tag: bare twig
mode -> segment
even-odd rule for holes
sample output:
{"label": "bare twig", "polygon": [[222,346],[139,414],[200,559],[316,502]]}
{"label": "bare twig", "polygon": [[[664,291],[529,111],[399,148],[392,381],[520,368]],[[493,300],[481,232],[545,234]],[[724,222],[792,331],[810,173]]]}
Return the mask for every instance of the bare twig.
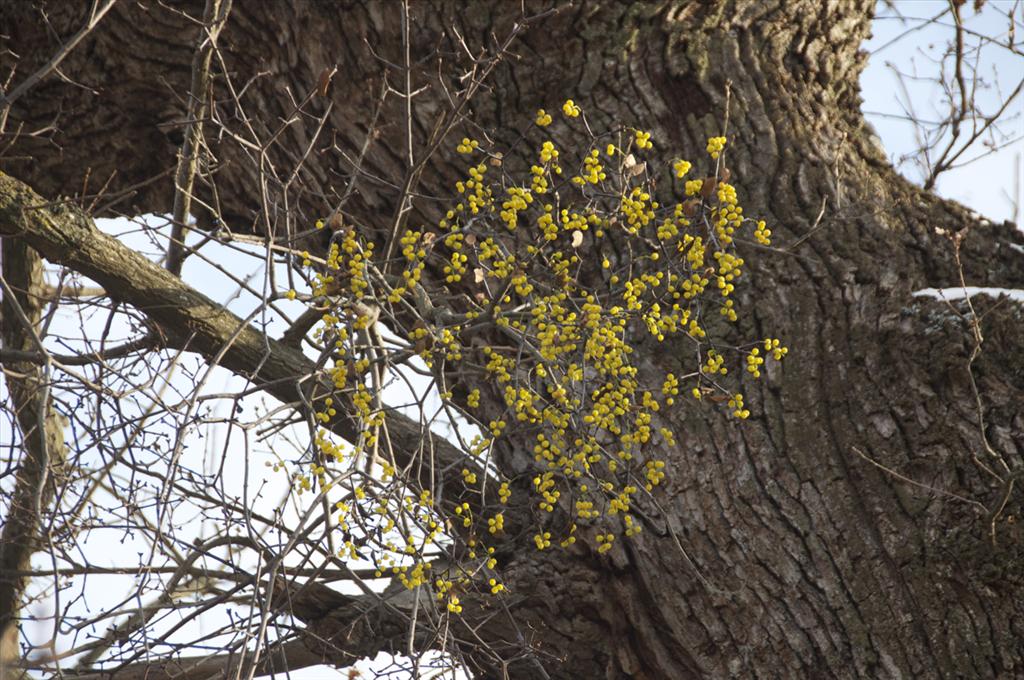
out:
{"label": "bare twig", "polygon": [[14,90],[0,98],[0,134],[6,129],[6,123],[12,105],[40,81],[55,71],[63,61],[96,27],[104,17],[114,6],[118,0],[108,0],[101,6],[98,0],[94,0],[85,24],[42,66],[17,86]]}
{"label": "bare twig", "polygon": [[233,0],[206,0],[203,23],[192,64],[191,88],[189,95],[185,131],[175,176],[175,193],[172,216],[173,224],[167,253],[166,268],[173,273],[179,276],[184,258],[185,234],[190,213],[193,189],[203,140],[203,121],[206,117],[211,63],[217,39],[224,26]]}

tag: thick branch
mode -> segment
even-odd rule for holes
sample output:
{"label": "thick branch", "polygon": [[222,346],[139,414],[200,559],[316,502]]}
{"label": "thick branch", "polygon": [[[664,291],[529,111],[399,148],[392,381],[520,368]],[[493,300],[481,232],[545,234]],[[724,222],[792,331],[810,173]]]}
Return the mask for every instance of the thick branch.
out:
{"label": "thick branch", "polygon": [[[318,368],[301,351],[269,338],[220,305],[188,286],[169,272],[123,245],[116,239],[99,231],[89,218],[71,206],[40,207],[46,202],[28,187],[8,175],[0,174],[0,234],[15,237],[33,246],[49,260],[79,272],[99,283],[115,298],[139,308],[159,328],[171,346],[199,354],[247,378],[284,403],[291,403],[313,393]],[[442,481],[440,474],[432,481],[431,468],[420,461],[420,452],[431,452],[434,470],[446,469],[466,458],[461,451],[444,439],[425,431],[417,422],[397,412],[388,413],[387,423],[398,466],[410,468],[414,482],[428,489]],[[359,439],[358,423],[340,413],[331,424],[333,431],[351,441]],[[318,394],[330,393],[326,382]],[[452,473],[452,484],[460,477]]]}
{"label": "thick branch", "polygon": [[[240,663],[244,661],[243,655],[234,653],[200,657],[186,657],[173,661],[142,662],[125,666],[112,671],[88,672],[80,674],[64,672],[63,677],[79,680],[207,680],[238,677]],[[273,648],[263,655],[253,675],[283,674],[302,668],[324,663],[323,657],[311,651],[300,641],[292,641]]]}
{"label": "thick branch", "polygon": [[[0,679],[9,677],[6,671],[18,658],[18,615],[27,582],[27,577],[14,574],[29,568],[31,556],[37,549],[37,538],[42,514],[50,504],[61,475],[66,455],[63,438],[64,418],[52,408],[47,385],[47,368],[22,361],[6,361],[8,393],[22,436],[23,453],[9,509],[0,538]],[[37,331],[43,308],[42,262],[39,254],[21,240],[4,239],[2,249],[3,302],[0,306],[0,348],[16,352],[35,350],[39,342]]]}
{"label": "thick branch", "polygon": [[[179,278],[96,229],[90,218],[71,206],[49,206],[29,188],[8,175],[0,174],[0,234],[13,244],[33,246],[48,259],[82,273],[102,285],[112,297],[137,307],[155,324],[171,346],[195,352],[251,380],[279,400],[288,403],[312,392],[310,382],[319,381],[316,365],[296,349],[267,337],[215,302],[186,285]],[[317,597],[294,600],[292,590],[281,604],[312,627],[306,640],[321,651],[306,659],[315,664],[328,657],[339,666],[354,660],[353,649],[388,647],[389,641],[405,637],[411,622],[404,613],[403,597],[392,594],[382,606],[392,613],[382,617],[377,602],[346,598],[323,611],[325,587],[309,583],[302,590],[312,587]],[[419,452],[428,451],[439,483],[456,484],[460,474],[443,474],[441,470],[459,471],[469,464],[461,451],[445,440],[424,430],[418,423],[399,413],[389,413],[387,424],[398,465],[412,469],[411,483],[431,487],[431,467],[419,463]],[[222,677],[234,657],[216,657],[212,659],[125,667],[114,675],[104,674],[84,677],[108,678],[161,677]],[[333,431],[351,440],[358,438],[357,423],[340,415],[333,423]],[[415,636],[418,643],[429,644],[427,637]],[[329,393],[325,385],[320,393]]]}

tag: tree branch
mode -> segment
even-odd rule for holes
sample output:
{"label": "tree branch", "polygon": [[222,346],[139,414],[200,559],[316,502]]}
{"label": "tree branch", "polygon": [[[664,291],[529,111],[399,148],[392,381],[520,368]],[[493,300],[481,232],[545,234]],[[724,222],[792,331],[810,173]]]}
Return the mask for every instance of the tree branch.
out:
{"label": "tree branch", "polygon": [[[15,573],[29,568],[31,556],[38,547],[37,535],[44,510],[49,506],[59,482],[51,477],[61,476],[66,456],[63,433],[66,420],[53,409],[48,387],[49,366],[34,365],[30,362],[5,360],[8,390],[12,407],[22,434],[23,457],[18,469],[10,506],[0,537],[0,678],[10,677],[6,671],[20,658],[18,647],[18,619],[27,579]],[[0,306],[0,349],[16,352],[38,349],[41,344],[37,332],[44,305],[41,257],[27,243],[13,239],[4,239],[2,247],[2,270],[0,280],[3,290],[3,300]]]}
{"label": "tree branch", "polygon": [[[285,404],[308,400],[311,394],[329,395],[334,387],[320,376],[316,365],[298,349],[269,338],[217,303],[188,286],[177,277],[96,228],[91,219],[72,205],[50,205],[30,188],[10,176],[0,173],[0,235],[15,237],[31,245],[48,259],[81,273],[102,285],[111,297],[136,307],[158,326],[170,347],[197,353],[210,360],[220,356],[219,364],[251,381]],[[406,416],[391,410],[386,421],[398,466],[409,471],[408,483],[430,490],[435,498],[442,499],[441,488],[463,489],[460,472],[464,466],[485,475],[484,471],[458,448]],[[359,423],[341,412],[327,426],[350,442],[359,440]]]}
{"label": "tree branch", "polygon": [[[141,662],[106,671],[62,672],[63,677],[78,680],[208,680],[212,678],[235,678],[246,656],[237,652],[210,656],[185,657],[174,661],[168,660]],[[255,668],[253,675],[282,674],[302,668],[325,663],[325,658],[312,651],[301,641],[294,640],[280,645],[276,645],[265,654]]]}
{"label": "tree branch", "polygon": [[[253,381],[276,399],[289,403],[312,391],[310,383],[320,384],[316,365],[297,350],[267,337],[218,304],[186,285],[176,276],[98,230],[87,216],[71,205],[49,206],[26,185],[0,172],[0,232],[6,244],[27,249],[30,244],[49,260],[73,269],[101,284],[113,298],[137,307],[161,330],[169,346],[198,353],[210,360],[220,355],[220,364]],[[334,601],[324,595],[335,592],[319,584],[307,583],[298,592],[288,583],[283,597],[289,612],[313,627],[307,636],[320,651],[314,655],[292,644],[276,655],[277,661],[261,662],[280,670],[286,655],[289,669],[319,663],[331,657],[336,665],[352,661],[364,648],[378,651],[411,625],[402,611],[402,596],[389,598],[383,607],[392,613],[381,617],[379,600],[343,597]],[[454,484],[462,468],[472,464],[457,447],[421,428],[420,424],[399,413],[389,413],[387,421],[398,464],[413,471],[410,483],[430,488],[430,482],[445,484],[441,470],[450,469],[448,484]],[[228,677],[237,654],[169,662],[132,664],[119,670],[73,676],[100,679]],[[358,438],[356,421],[340,416],[331,423],[335,432],[351,440]],[[420,450],[431,451],[437,477],[433,480],[430,466],[419,464]],[[25,571],[27,563],[10,568]],[[312,588],[313,597],[300,595]],[[319,393],[330,394],[326,384]],[[326,602],[330,611],[321,611]]]}
{"label": "tree branch", "polygon": [[118,0],[109,0],[101,7],[95,4],[89,14],[88,20],[45,64],[27,78],[10,93],[0,98],[0,133],[4,130],[11,107],[17,100],[38,83],[52,73],[61,63],[94,29],[115,4]]}
{"label": "tree branch", "polygon": [[186,223],[190,213],[193,188],[198,165],[200,149],[203,143],[203,121],[207,114],[206,106],[209,84],[210,66],[217,39],[225,23],[231,7],[231,0],[206,0],[204,20],[192,66],[192,75],[185,135],[179,155],[175,181],[176,188],[173,206],[173,226],[167,254],[166,269],[179,276],[185,256]]}

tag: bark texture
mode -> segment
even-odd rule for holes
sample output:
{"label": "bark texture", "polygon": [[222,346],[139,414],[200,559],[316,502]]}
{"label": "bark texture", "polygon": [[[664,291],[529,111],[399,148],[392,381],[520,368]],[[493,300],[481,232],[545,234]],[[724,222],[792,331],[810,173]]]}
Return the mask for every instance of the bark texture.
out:
{"label": "bark texture", "polygon": [[[951,307],[910,293],[959,282],[950,241],[935,230],[969,231],[961,253],[968,285],[1024,287],[1024,236],[1010,225],[992,225],[903,181],[870,142],[859,111],[858,81],[873,3],[869,0],[737,0],[726,2],[581,2],[529,26],[472,107],[475,123],[509,132],[572,96],[598,123],[633,120],[652,130],[666,157],[699,157],[707,137],[722,132],[726,82],[731,83],[729,163],[747,211],[766,217],[780,246],[806,238],[788,252],[741,251],[754,268],[740,302],[757,309],[741,329],[747,338],[777,333],[793,350],[786,366],[767,381],[743,385],[754,416],[737,428],[709,409],[685,409],[663,424],[675,430],[680,445],[662,453],[672,470],[647,532],[601,557],[581,543],[576,552],[540,553],[509,545],[505,575],[513,624],[480,610],[478,633],[516,661],[505,670],[512,678],[887,677],[1011,677],[1024,674],[1024,539],[1018,527],[1023,497],[1013,485],[997,483],[973,459],[994,467],[982,434],[1014,474],[1024,462],[1024,315],[1019,304],[977,300],[986,342],[974,368],[981,398],[982,426],[967,368],[972,332]],[[227,72],[246,109],[262,113],[252,133],[281,184],[260,180],[249,148],[225,136],[211,140],[198,197],[231,230],[280,235],[297,229],[288,214],[323,215],[348,188],[389,60],[400,61],[400,8],[397,3],[298,1],[236,4],[219,40],[225,59],[212,116],[242,131],[241,112],[228,93]],[[195,27],[159,4],[124,1],[61,67],[68,80],[50,77],[13,107],[1,168],[50,198],[108,185],[121,196],[109,209],[170,212],[175,190],[169,178],[184,121]],[[405,170],[403,109],[394,98],[379,111],[381,125],[369,148],[347,216],[383,245],[393,229],[398,184]],[[413,2],[413,53],[465,64],[450,25],[475,45],[510,32],[520,3]],[[26,74],[83,21],[77,3],[46,2],[48,27],[32,2],[0,6],[0,25]],[[436,72],[421,68],[413,86],[431,85],[414,109],[413,138],[424,141],[443,102]],[[293,109],[332,65],[339,68],[328,96],[309,110],[326,115],[324,131],[314,140],[315,121]],[[450,187],[458,161],[442,152],[423,170],[422,197]],[[639,347],[652,374],[687,364],[681,346]],[[311,621],[321,638],[341,640],[352,617]],[[487,656],[469,657],[482,677],[502,677],[503,669]],[[272,369],[265,350],[246,358],[248,374]],[[287,210],[277,199],[288,182],[305,188]],[[426,198],[415,201],[413,216],[428,217],[437,208]],[[911,485],[870,463],[864,456],[931,489]],[[203,13],[199,2],[179,5],[195,18]],[[32,245],[75,267],[40,240]]]}

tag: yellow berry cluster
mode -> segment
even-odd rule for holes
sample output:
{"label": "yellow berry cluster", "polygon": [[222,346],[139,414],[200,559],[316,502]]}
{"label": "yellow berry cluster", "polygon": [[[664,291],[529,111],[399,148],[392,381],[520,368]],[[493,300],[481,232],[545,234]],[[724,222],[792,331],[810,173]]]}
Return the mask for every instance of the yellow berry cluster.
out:
{"label": "yellow berry cluster", "polygon": [[456,150],[461,154],[470,154],[479,146],[479,142],[475,140],[471,140],[470,138],[465,138],[457,145]]}
{"label": "yellow berry cluster", "polygon": [[[736,190],[714,166],[705,177],[686,180],[694,164],[679,158],[663,169],[635,157],[655,147],[651,132],[627,128],[592,136],[586,149],[558,149],[551,138],[538,140],[521,165],[503,160],[510,150],[488,148],[466,136],[454,150],[485,160],[469,164],[440,220],[400,232],[393,259],[382,261],[354,229],[335,239],[324,263],[312,276],[313,301],[327,309],[314,336],[329,357],[326,372],[337,392],[317,402],[316,464],[297,486],[328,483],[326,463],[344,463],[379,449],[386,415],[373,386],[382,372],[399,370],[367,350],[363,338],[374,321],[358,305],[373,303],[394,334],[391,356],[418,356],[432,372],[445,407],[460,409],[481,431],[464,445],[468,464],[455,469],[459,496],[441,504],[428,495],[406,496],[385,491],[409,483],[395,465],[377,460],[370,493],[361,484],[339,508],[339,525],[351,526],[356,516],[366,525],[364,547],[382,574],[390,573],[409,587],[431,586],[449,613],[461,613],[459,594],[473,588],[496,595],[505,589],[494,576],[494,547],[483,542],[507,540],[506,517],[510,507],[528,508],[538,524],[529,531],[538,550],[571,545],[589,536],[599,554],[612,550],[617,536],[634,537],[641,531],[640,508],[672,476],[660,454],[677,443],[663,411],[680,406],[679,393],[727,405],[733,418],[751,415],[736,382],[760,378],[766,358],[781,361],[788,351],[776,337],[739,347],[719,339],[740,313],[734,299],[746,267],[736,243],[747,235],[766,245],[771,234],[764,222],[745,218]],[[514,484],[474,464],[509,437],[532,442],[533,463],[525,492],[512,503]],[[661,374],[638,361],[643,344],[672,343],[665,356],[698,356],[696,366],[664,360]],[[431,549],[462,551],[455,573],[430,575],[421,556]],[[360,438],[348,449],[335,443],[328,429],[341,410],[359,423]],[[556,127],[577,125],[583,109],[567,99]],[[725,137],[711,137],[706,152],[716,161],[725,147]],[[556,124],[543,108],[533,121],[542,129]],[[573,178],[562,179],[562,164],[579,169]],[[745,363],[747,370],[729,374],[729,366]],[[660,172],[670,177],[655,189]],[[350,540],[346,554],[358,552]]]}
{"label": "yellow berry cluster", "polygon": [[717,160],[719,157],[726,144],[726,137],[722,136],[708,138],[708,140],[706,149],[712,159]]}

